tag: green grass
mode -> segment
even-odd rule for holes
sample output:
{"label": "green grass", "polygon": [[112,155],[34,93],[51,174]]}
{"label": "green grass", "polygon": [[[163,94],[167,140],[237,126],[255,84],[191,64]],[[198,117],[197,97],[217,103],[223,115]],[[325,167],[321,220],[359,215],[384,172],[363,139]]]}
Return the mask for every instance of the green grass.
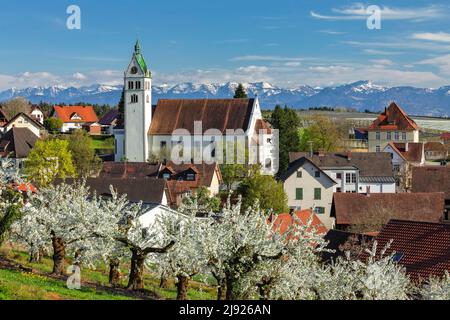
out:
{"label": "green grass", "polygon": [[107,150],[114,149],[114,138],[110,137],[92,137],[91,140],[92,141],[91,146],[93,149],[100,150]]}
{"label": "green grass", "polygon": [[130,297],[99,291],[93,288],[82,287],[81,290],[72,290],[68,289],[64,281],[57,280],[34,274],[8,270],[0,270],[0,300],[130,300]]}
{"label": "green grass", "polygon": [[[52,300],[59,299],[111,300],[124,299],[133,299],[126,296],[117,295],[107,292],[101,292],[94,289],[83,286],[81,291],[67,289],[65,281],[55,280],[50,278],[13,271],[5,270],[0,270],[0,300],[5,299],[48,299]],[[3,255],[25,267],[32,268],[37,274],[50,274],[52,270],[53,262],[49,256],[42,259],[41,263],[29,263],[29,254],[21,250],[11,249],[7,250],[3,249]],[[216,296],[216,290],[214,286],[214,279],[210,278],[206,279],[206,285],[201,277],[194,277],[189,286],[188,295],[188,300],[215,300]],[[174,280],[168,280],[168,288],[159,288],[160,280],[158,276],[150,271],[146,273],[144,279],[145,289],[155,293],[160,297],[164,299],[175,299],[177,293]],[[94,270],[82,267],[81,274],[82,281],[108,287],[109,267],[101,262]],[[122,264],[121,268],[122,277],[119,285],[123,288],[127,285],[129,268],[129,264]],[[56,294],[54,295],[47,295],[48,291]],[[65,266],[69,266],[70,261],[69,258]],[[14,290],[15,286],[21,290]]]}

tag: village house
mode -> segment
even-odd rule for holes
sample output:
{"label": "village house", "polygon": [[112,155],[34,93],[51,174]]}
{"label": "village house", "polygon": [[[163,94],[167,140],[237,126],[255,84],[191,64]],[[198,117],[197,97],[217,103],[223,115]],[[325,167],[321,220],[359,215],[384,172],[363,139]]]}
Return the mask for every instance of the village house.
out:
{"label": "village house", "polygon": [[69,133],[76,130],[81,129],[85,130],[93,135],[97,135],[101,134],[101,127],[98,122],[98,118],[92,106],[55,106],[52,111],[50,116],[63,120],[63,125],[61,129],[61,133]]}
{"label": "village house", "polygon": [[325,250],[321,253],[321,257],[324,262],[329,264],[335,262],[340,257],[345,257],[346,252],[350,252],[353,258],[361,258],[366,249],[370,249],[372,248],[375,237],[370,235],[362,234],[340,230],[333,229],[328,231],[324,238],[327,243]]}
{"label": "village house", "polygon": [[446,272],[450,271],[450,224],[415,221],[393,220],[387,224],[376,238],[379,251],[384,250],[389,242],[391,244],[384,254],[389,255],[394,254],[393,259],[405,268],[408,275],[413,281],[418,282],[426,280],[431,276],[441,278]]}
{"label": "village house", "polygon": [[2,127],[2,133],[4,134],[11,130],[13,128],[25,128],[32,132],[35,136],[40,137],[42,133],[45,129],[41,123],[35,120],[30,116],[24,113],[19,113],[16,115]]}
{"label": "village house", "polygon": [[447,160],[449,155],[448,150],[448,148],[444,143],[435,141],[437,142],[429,142],[425,143],[425,160],[428,161],[438,161]]}
{"label": "village house", "polygon": [[331,215],[336,219],[336,228],[340,230],[357,229],[366,229],[365,232],[376,233],[380,231],[391,219],[397,219],[438,223],[442,222],[444,218],[444,203],[445,195],[441,192],[435,193],[425,193],[361,194],[334,193]]}
{"label": "village house", "polygon": [[450,220],[449,216],[450,210],[450,166],[430,166],[428,167],[416,167],[412,168],[412,192],[416,193],[433,192],[445,192],[445,214],[444,219],[448,221]]}
{"label": "village house", "polygon": [[334,192],[353,193],[366,193],[369,188],[371,193],[395,193],[395,183],[390,155],[381,153],[365,153],[367,152],[357,153],[350,152],[344,153],[327,153],[321,151],[312,154],[304,152],[294,152],[290,153],[290,162],[292,163],[305,156],[337,182],[333,190]]}
{"label": "village house", "polygon": [[[100,178],[90,178],[86,179],[86,184],[90,189],[91,192],[95,192],[99,197],[112,197],[111,188],[120,196],[127,195],[127,200],[133,203],[137,203],[141,202],[147,205],[160,205],[167,206],[169,205],[167,184],[165,180],[138,178],[110,178],[102,177]],[[65,179],[64,183],[73,184],[79,180],[74,179]],[[63,180],[59,179],[54,183],[59,184],[63,182]]]}
{"label": "village house", "polygon": [[113,135],[114,133],[114,129],[117,125],[118,124],[118,120],[119,112],[117,108],[113,109],[109,111],[100,119],[99,124],[100,124],[102,128],[101,130],[102,134],[107,135]]}
{"label": "village house", "polygon": [[219,187],[222,182],[222,178],[219,167],[215,164],[189,164],[177,165],[171,162],[150,164],[148,163],[129,163],[107,162],[104,165],[98,179],[109,179],[113,178],[118,180],[129,181],[132,183],[133,179],[148,179],[149,181],[156,180],[165,181],[167,190],[168,206],[175,208],[180,206],[184,197],[194,194],[199,188],[204,187],[210,192],[211,196],[216,196],[219,192]]}
{"label": "village house", "polygon": [[40,107],[36,105],[33,105],[31,108],[31,112],[29,113],[30,117],[34,119],[34,120],[38,122],[42,125],[44,124],[44,114]]}
{"label": "village house", "polygon": [[420,128],[406,113],[402,108],[395,103],[391,103],[389,107],[381,114],[378,117],[368,128],[368,144],[369,152],[382,152],[388,144],[392,142],[397,143],[418,143],[420,136]]}
{"label": "village house", "polygon": [[288,197],[288,206],[294,211],[298,211],[312,209],[326,227],[330,229],[334,228],[334,220],[331,216],[330,212],[334,189],[337,182],[305,156],[291,163],[287,172],[280,178],[283,181],[284,189]]}
{"label": "village house", "polygon": [[14,160],[16,167],[21,168],[25,160],[28,156],[33,147],[40,137],[33,132],[27,128],[23,127],[13,127],[0,138],[0,158],[8,158]]}
{"label": "village house", "polygon": [[395,193],[395,183],[390,156],[383,153],[328,153],[320,152],[312,154],[302,153],[290,153],[290,165],[288,170],[281,178],[284,185],[284,189],[288,196],[288,206],[295,210],[313,209],[327,228],[332,229],[335,225],[335,220],[331,215],[331,207],[334,193]]}
{"label": "village house", "polygon": [[[155,155],[165,152],[169,154],[175,146],[183,145],[183,162],[191,162],[195,155],[200,156],[200,161],[219,161],[218,155],[220,151],[216,149],[226,134],[226,143],[240,139],[243,145],[237,146],[250,151],[257,147],[256,152],[250,153],[251,161],[261,164],[266,171],[273,174],[278,171],[278,161],[276,143],[269,125],[263,118],[258,99],[173,99],[159,100],[156,106],[152,107],[152,75],[141,52],[140,44],[136,42],[134,54],[124,76],[125,94],[125,121],[124,126],[118,126],[114,129],[115,141],[115,161],[145,162]],[[209,159],[204,159],[207,152]]]}
{"label": "village house", "polygon": [[328,230],[318,217],[310,210],[297,211],[296,213],[293,209],[290,213],[284,213],[271,218],[276,220],[268,222],[273,223],[273,230],[278,232],[283,235],[289,231],[294,232],[298,231],[298,228],[308,226],[307,231],[314,234],[324,236],[328,231]]}

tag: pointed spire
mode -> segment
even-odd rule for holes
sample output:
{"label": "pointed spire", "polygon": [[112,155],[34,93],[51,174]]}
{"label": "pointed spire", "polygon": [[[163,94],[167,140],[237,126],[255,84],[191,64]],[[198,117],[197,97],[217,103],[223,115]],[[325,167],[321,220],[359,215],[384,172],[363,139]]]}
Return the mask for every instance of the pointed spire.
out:
{"label": "pointed spire", "polygon": [[141,48],[139,40],[137,40],[135,46],[135,52],[136,54],[140,54],[141,52]]}

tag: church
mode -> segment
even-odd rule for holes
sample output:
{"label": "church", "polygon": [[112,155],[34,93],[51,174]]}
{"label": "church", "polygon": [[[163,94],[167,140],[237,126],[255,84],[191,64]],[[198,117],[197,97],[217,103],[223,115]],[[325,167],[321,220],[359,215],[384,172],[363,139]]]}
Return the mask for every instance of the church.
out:
{"label": "church", "polygon": [[[124,124],[114,129],[115,143],[115,162],[148,162],[164,153],[165,160],[176,161],[172,154],[180,154],[184,163],[194,163],[211,162],[233,164],[233,159],[238,163],[238,157],[233,157],[230,163],[227,152],[221,150],[231,142],[235,145],[233,150],[245,149],[245,161],[261,164],[264,174],[275,174],[278,170],[278,135],[263,118],[258,98],[240,99],[160,99],[156,105],[152,105],[152,74],[143,56],[139,42],[137,42],[129,65],[124,74]],[[180,147],[181,152],[173,152]],[[240,144],[246,148],[239,148]]]}

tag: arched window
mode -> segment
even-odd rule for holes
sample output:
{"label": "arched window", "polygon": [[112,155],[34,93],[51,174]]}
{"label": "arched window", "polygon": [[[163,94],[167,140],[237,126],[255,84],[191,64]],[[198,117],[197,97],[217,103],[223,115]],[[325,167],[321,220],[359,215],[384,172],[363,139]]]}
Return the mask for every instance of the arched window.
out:
{"label": "arched window", "polygon": [[129,90],[133,90],[134,88],[134,82],[133,81],[129,81],[128,84],[128,88]]}
{"label": "arched window", "polygon": [[141,82],[140,81],[136,81],[136,90],[140,90],[141,88]]}
{"label": "arched window", "polygon": [[131,96],[131,103],[138,103],[138,95],[134,94],[132,95]]}
{"label": "arched window", "polygon": [[148,94],[146,98],[146,103],[150,103],[150,97]]}

